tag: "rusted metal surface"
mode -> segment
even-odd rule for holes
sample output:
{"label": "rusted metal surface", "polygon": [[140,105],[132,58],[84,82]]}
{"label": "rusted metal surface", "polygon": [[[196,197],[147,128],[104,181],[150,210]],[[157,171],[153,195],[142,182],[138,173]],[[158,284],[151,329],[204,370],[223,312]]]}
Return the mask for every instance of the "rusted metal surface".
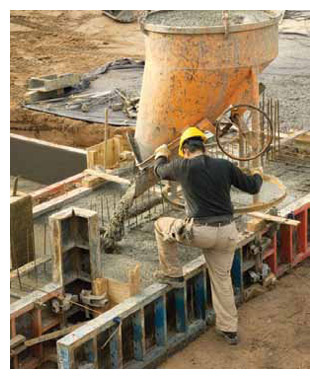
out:
{"label": "rusted metal surface", "polygon": [[[256,159],[267,151],[274,139],[274,132],[272,123],[268,115],[261,109],[251,105],[239,104],[237,105],[233,105],[223,112],[216,122],[216,139],[219,147],[223,153],[234,160],[243,161],[253,160]],[[236,127],[235,133],[223,144],[222,137],[226,138],[232,126]],[[261,126],[258,131],[256,127],[256,122],[259,117]],[[239,149],[233,149],[234,145],[239,145]],[[228,150],[232,148],[232,152]]]}
{"label": "rusted metal surface", "polygon": [[200,119],[207,118],[212,124],[222,112],[232,104],[241,103],[258,106],[259,92],[257,76],[278,55],[278,17],[260,23],[230,26],[228,38],[224,35],[225,30],[224,26],[194,28],[186,27],[171,27],[149,24],[147,16],[143,26],[146,34],[146,63],[144,72],[140,104],[135,137],[140,149],[143,159],[152,154],[155,148],[163,143],[167,143],[177,138],[186,127],[197,124]]}

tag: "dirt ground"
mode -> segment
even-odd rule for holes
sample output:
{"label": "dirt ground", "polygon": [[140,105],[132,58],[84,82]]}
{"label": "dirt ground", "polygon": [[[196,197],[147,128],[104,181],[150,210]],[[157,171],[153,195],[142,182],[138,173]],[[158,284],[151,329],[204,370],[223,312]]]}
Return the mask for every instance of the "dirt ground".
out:
{"label": "dirt ground", "polygon": [[[122,57],[144,59],[144,39],[137,23],[127,24],[117,23],[102,15],[101,11],[79,11],[75,10],[65,11],[11,11],[11,131],[49,141],[71,146],[87,147],[102,140],[104,133],[102,124],[93,124],[28,110],[22,108],[23,97],[26,91],[26,82],[29,77],[71,72],[84,73],[101,66],[107,62]],[[260,80],[267,86],[267,95],[280,99],[280,114],[282,130],[308,128],[310,123],[309,107],[310,97],[309,93],[310,79],[310,29],[309,12],[305,12],[306,18],[301,20],[294,18],[284,20],[280,27],[279,46],[279,56],[260,76]]]}
{"label": "dirt ground", "polygon": [[310,285],[310,259],[279,280],[275,289],[243,304],[239,310],[239,322],[240,344],[236,346],[229,346],[216,334],[213,327],[181,351],[177,353],[160,367],[166,369],[218,369],[222,368],[237,369],[310,369],[310,299],[309,295]]}
{"label": "dirt ground", "polygon": [[102,124],[91,124],[86,122],[63,118],[22,108],[23,97],[26,91],[26,82],[30,77],[64,73],[85,73],[117,58],[128,57],[139,59],[144,58],[144,41],[143,36],[137,23],[129,24],[117,23],[103,15],[101,11],[79,11],[75,10],[65,11],[11,11],[11,79],[10,83],[11,95],[11,132],[17,133],[69,146],[87,147],[96,144],[104,138],[104,128]]}
{"label": "dirt ground", "polygon": [[[57,143],[83,147],[96,143],[103,138],[104,132],[102,125],[67,119],[24,109],[21,104],[26,88],[26,81],[29,77],[70,72],[84,73],[114,59],[126,56],[139,59],[144,58],[144,42],[138,24],[119,24],[102,15],[100,11],[32,11],[11,11],[11,131]],[[274,290],[243,305],[239,310],[241,344],[236,347],[227,346],[215,334],[213,328],[163,364],[161,368],[310,368],[310,264],[309,260],[278,281],[278,286]],[[296,25],[293,20],[289,25],[284,19],[283,28],[288,34],[280,34],[280,45],[279,58],[262,74],[261,79],[267,86],[267,94],[278,97],[281,103],[281,126],[288,129],[309,128],[310,122],[309,102],[310,70],[309,37],[306,23],[298,24],[300,29],[296,35]]]}

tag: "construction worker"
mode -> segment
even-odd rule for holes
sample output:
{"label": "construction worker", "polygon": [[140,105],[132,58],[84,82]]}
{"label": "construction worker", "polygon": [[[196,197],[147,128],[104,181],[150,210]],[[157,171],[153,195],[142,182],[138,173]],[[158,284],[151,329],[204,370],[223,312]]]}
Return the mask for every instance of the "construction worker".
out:
{"label": "construction worker", "polygon": [[168,217],[159,218],[155,223],[155,233],[158,247],[160,270],[154,274],[159,281],[177,286],[183,286],[184,282],[182,267],[178,260],[177,249],[177,243],[202,248],[205,258],[211,283],[213,307],[216,314],[216,330],[230,344],[238,344],[237,327],[237,315],[230,273],[238,237],[238,233],[233,217],[233,208],[230,195],[231,184],[241,190],[253,195],[258,193],[263,182],[261,169],[257,169],[248,176],[228,160],[212,158],[205,154],[205,148],[204,143],[207,139],[204,133],[195,127],[188,127],[181,136],[179,147],[179,154],[183,159],[174,159],[169,162],[170,152],[167,145],[162,145],[155,150],[155,173],[160,179],[180,182],[183,192],[187,217],[185,220]]}

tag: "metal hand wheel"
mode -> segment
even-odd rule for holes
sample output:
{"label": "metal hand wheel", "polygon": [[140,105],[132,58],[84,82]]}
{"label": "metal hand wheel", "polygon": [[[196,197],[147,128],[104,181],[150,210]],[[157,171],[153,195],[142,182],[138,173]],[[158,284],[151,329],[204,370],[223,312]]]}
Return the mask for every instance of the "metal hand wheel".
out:
{"label": "metal hand wheel", "polygon": [[[248,201],[244,203],[239,203],[235,203],[236,198],[232,193],[232,200],[234,204],[234,214],[242,214],[254,211],[263,211],[271,208],[277,205],[286,197],[287,193],[286,187],[283,184],[279,179],[271,175],[263,174],[264,183],[268,183],[268,188],[263,192],[267,192],[271,185],[273,188],[270,198],[266,198],[263,202],[254,203],[250,203],[250,199],[251,195],[244,194],[248,197]],[[165,201],[171,204],[174,208],[184,210],[185,208],[185,202],[183,196],[182,190],[180,185],[175,182],[170,182],[165,185],[162,192],[162,195]],[[247,168],[242,170],[247,171]]]}
{"label": "metal hand wheel", "polygon": [[218,145],[222,152],[232,159],[240,161],[247,161],[256,159],[266,151],[272,143],[273,129],[272,122],[266,113],[255,106],[243,104],[236,105],[233,105],[226,109],[216,121],[216,140]]}

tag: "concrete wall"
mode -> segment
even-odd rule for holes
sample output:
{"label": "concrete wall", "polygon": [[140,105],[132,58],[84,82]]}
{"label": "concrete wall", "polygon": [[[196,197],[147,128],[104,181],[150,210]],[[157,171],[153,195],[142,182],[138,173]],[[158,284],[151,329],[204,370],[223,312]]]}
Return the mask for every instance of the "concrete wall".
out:
{"label": "concrete wall", "polygon": [[45,184],[51,184],[81,172],[87,168],[87,154],[85,150],[63,146],[22,136],[15,134],[10,134],[10,174],[14,176],[21,175],[19,176]]}
{"label": "concrete wall", "polygon": [[11,268],[15,269],[33,260],[35,248],[34,241],[34,234],[32,210],[32,197],[28,195],[26,196],[10,196],[10,237],[11,259]]}

